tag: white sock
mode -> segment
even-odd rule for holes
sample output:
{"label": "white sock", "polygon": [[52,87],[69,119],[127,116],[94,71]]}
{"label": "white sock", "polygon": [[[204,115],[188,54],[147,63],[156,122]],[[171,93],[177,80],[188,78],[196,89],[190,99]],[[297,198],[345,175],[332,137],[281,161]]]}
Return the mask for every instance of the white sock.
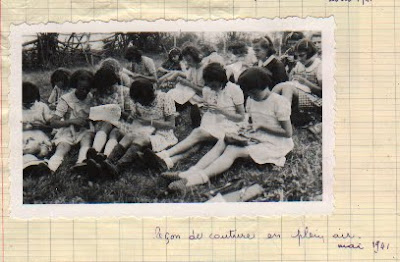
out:
{"label": "white sock", "polygon": [[101,152],[103,148],[106,143],[107,139],[107,134],[103,131],[98,131],[95,136],[93,144],[93,148],[98,152]]}
{"label": "white sock", "polygon": [[85,147],[81,147],[79,151],[77,163],[81,163],[86,159],[86,155],[89,148],[88,146],[83,146]]}
{"label": "white sock", "polygon": [[165,159],[170,157],[167,151],[165,150],[162,151],[155,154],[162,159]]}
{"label": "white sock", "polygon": [[174,164],[171,158],[169,156],[168,158],[164,158],[163,160],[166,164],[168,168],[169,169],[173,168]]}
{"label": "white sock", "polygon": [[186,177],[187,181],[186,186],[188,187],[203,184],[208,182],[209,180],[208,176],[206,175],[201,171],[197,173],[194,173]]}
{"label": "white sock", "polygon": [[181,172],[179,173],[179,177],[183,178],[187,178],[189,176],[193,173],[199,172],[200,170],[194,166],[192,167],[191,167],[187,170],[183,172]]}
{"label": "white sock", "polygon": [[54,154],[48,161],[48,166],[51,171],[55,172],[59,167],[63,161],[64,159],[65,158],[56,154]]}
{"label": "white sock", "polygon": [[110,139],[106,144],[104,151],[104,154],[107,156],[111,153],[114,148],[118,143],[119,142],[115,139]]}

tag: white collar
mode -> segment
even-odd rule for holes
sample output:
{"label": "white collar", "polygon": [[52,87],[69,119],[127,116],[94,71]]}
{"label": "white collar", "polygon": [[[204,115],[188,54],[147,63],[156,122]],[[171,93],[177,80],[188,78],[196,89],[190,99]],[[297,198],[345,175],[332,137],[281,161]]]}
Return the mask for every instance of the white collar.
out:
{"label": "white collar", "polygon": [[275,55],[271,55],[265,62],[262,62],[260,59],[258,65],[260,67],[265,67],[276,57]]}

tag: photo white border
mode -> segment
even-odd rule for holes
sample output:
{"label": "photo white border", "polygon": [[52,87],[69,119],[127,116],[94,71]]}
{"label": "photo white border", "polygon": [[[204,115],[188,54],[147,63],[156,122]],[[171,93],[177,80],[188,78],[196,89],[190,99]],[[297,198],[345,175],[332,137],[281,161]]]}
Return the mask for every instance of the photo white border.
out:
{"label": "photo white border", "polygon": [[[11,74],[9,79],[10,89],[9,99],[10,111],[9,119],[10,133],[10,178],[11,182],[10,197],[11,201],[10,208],[12,218],[67,218],[90,217],[153,217],[172,216],[176,217],[199,216],[209,217],[244,216],[306,215],[327,215],[333,212],[334,206],[333,183],[335,133],[334,132],[335,106],[335,81],[334,77],[335,67],[335,42],[334,37],[335,23],[333,17],[325,18],[304,18],[291,17],[283,19],[246,19],[207,21],[203,20],[195,21],[171,21],[159,20],[152,22],[135,20],[130,22],[107,22],[69,23],[57,24],[53,23],[34,25],[24,24],[10,27]],[[323,150],[323,200],[306,202],[257,202],[235,203],[153,203],[149,204],[137,203],[81,204],[23,204],[22,135],[22,51],[23,35],[32,34],[39,32],[75,33],[84,32],[99,33],[122,32],[141,32],[139,31],[156,32],[166,32],[181,31],[204,32],[239,31],[251,32],[298,31],[322,31],[323,93],[323,138],[322,142]]]}

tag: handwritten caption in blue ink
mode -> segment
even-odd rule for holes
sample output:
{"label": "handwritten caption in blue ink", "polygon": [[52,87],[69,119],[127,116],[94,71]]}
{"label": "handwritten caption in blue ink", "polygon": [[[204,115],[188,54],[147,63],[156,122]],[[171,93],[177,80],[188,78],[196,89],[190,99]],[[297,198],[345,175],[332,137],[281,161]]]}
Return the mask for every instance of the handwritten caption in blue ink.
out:
{"label": "handwritten caption in blue ink", "polygon": [[[305,242],[312,242],[317,241],[325,244],[328,238],[335,240],[338,249],[349,250],[364,250],[370,248],[376,253],[383,252],[390,249],[390,243],[384,242],[380,240],[374,240],[371,242],[366,243],[361,236],[348,232],[339,230],[331,235],[327,236],[318,232],[318,230],[312,230],[307,226],[302,228],[298,228],[294,233],[289,236],[292,239],[296,240],[299,247],[305,244]],[[263,233],[241,231],[237,229],[232,229],[219,231],[208,233],[192,229],[189,234],[185,235],[178,233],[171,232],[163,230],[160,226],[156,226],[154,230],[154,235],[153,239],[164,241],[166,245],[175,242],[183,240],[198,241],[207,239],[215,241],[238,240],[254,241],[259,239],[272,240],[278,240],[284,237],[280,233],[274,232]]]}

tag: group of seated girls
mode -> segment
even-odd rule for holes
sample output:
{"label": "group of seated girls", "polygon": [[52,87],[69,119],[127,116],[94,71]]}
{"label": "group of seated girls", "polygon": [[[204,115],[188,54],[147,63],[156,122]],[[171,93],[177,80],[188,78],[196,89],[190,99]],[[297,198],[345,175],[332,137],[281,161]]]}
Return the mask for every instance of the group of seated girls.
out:
{"label": "group of seated girls", "polygon": [[[152,59],[143,55],[137,47],[128,47],[124,57],[133,64],[129,69],[123,68],[116,59],[109,58],[103,61],[95,73],[85,69],[79,69],[72,73],[65,69],[57,69],[51,76],[53,91],[49,98],[50,107],[41,101],[38,87],[31,83],[23,82],[23,97],[24,163],[45,163],[41,159],[45,158],[49,169],[54,172],[59,168],[72,146],[79,144],[80,148],[74,170],[83,170],[94,176],[101,174],[116,178],[124,167],[134,167],[135,162],[146,163],[171,181],[168,187],[172,190],[184,190],[188,187],[209,182],[210,178],[228,170],[237,158],[248,158],[259,164],[271,163],[280,166],[284,165],[286,155],[293,149],[291,115],[292,110],[318,108],[322,107],[321,62],[317,54],[317,49],[310,40],[302,39],[294,46],[298,62],[291,72],[287,75],[284,64],[276,57],[272,41],[267,36],[252,40],[255,61],[250,54],[248,45],[243,42],[234,42],[227,48],[231,56],[226,60],[212,48],[200,48],[187,44],[182,50],[175,48],[169,52],[168,60],[157,69]],[[177,108],[190,107],[197,113],[197,118],[192,118],[194,130],[180,142],[175,135]],[[181,172],[167,172],[179,161],[195,153],[203,141],[214,141],[215,145],[193,167]],[[110,105],[120,109],[121,115],[119,121],[96,121],[88,119],[92,107]]]}

